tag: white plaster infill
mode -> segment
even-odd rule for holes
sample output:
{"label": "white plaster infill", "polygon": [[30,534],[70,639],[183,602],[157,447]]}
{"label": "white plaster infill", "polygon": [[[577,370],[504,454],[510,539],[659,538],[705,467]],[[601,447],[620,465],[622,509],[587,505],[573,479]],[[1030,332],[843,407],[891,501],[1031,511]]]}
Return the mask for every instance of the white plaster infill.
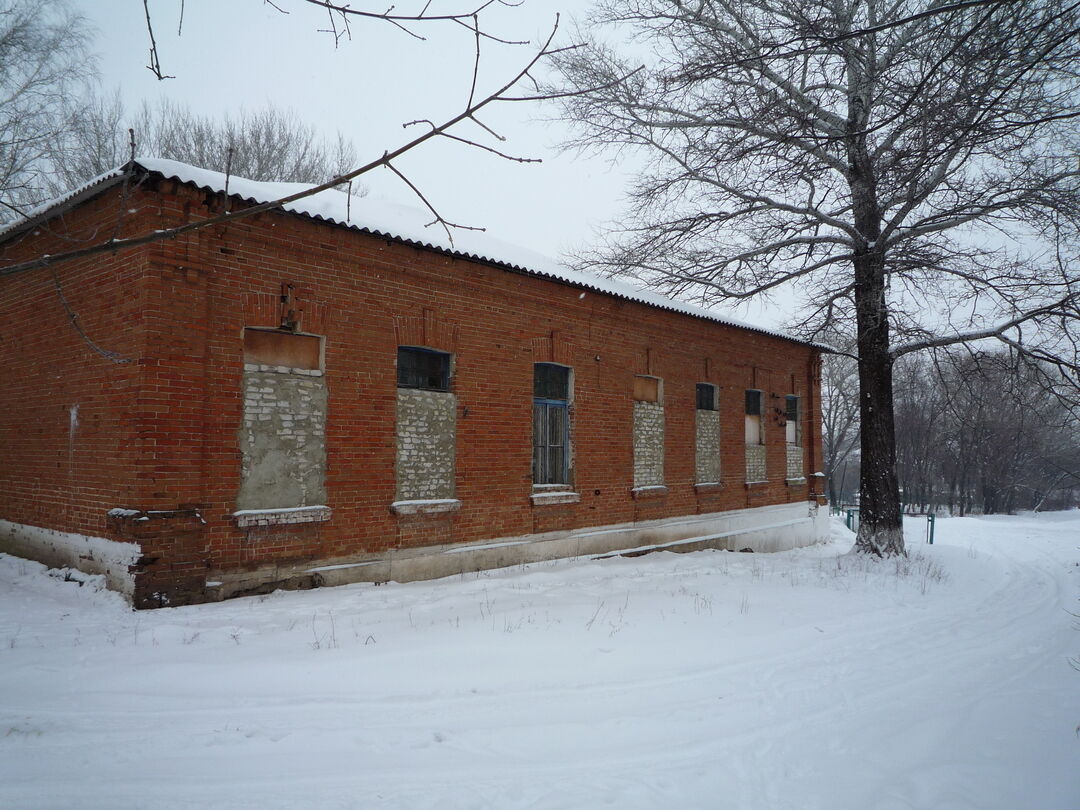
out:
{"label": "white plaster infill", "polygon": [[323,522],[330,520],[332,513],[330,507],[323,505],[311,506],[240,510],[232,513],[238,527],[243,528],[255,526],[263,526]]}
{"label": "white plaster infill", "polygon": [[408,500],[396,501],[390,504],[390,510],[398,515],[433,514],[456,512],[460,509],[461,503],[459,499],[429,499],[427,500]]}
{"label": "white plaster infill", "polygon": [[541,489],[539,488],[530,495],[530,500],[533,506],[542,506],[577,503],[581,500],[579,493],[564,489]]}
{"label": "white plaster infill", "polygon": [[632,488],[631,493],[632,497],[637,500],[644,499],[657,498],[665,496],[668,492],[668,486],[660,485],[645,486]]}

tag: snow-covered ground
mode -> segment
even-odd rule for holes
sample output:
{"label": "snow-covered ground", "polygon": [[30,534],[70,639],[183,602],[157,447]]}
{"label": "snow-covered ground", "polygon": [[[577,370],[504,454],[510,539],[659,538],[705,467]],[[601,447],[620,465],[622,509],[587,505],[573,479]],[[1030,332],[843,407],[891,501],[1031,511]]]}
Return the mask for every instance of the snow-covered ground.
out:
{"label": "snow-covered ground", "polygon": [[941,519],[935,546],[923,544],[923,522],[909,523],[910,561],[872,562],[846,555],[852,536],[839,527],[831,544],[774,555],[710,552],[625,559],[561,561],[424,583],[351,586],[141,613],[130,612],[117,595],[68,581],[34,563],[0,555],[0,808],[86,808],[629,808],[1075,810],[1080,807],[1080,674],[1068,661],[1080,655],[1080,608],[1080,512],[1036,517]]}

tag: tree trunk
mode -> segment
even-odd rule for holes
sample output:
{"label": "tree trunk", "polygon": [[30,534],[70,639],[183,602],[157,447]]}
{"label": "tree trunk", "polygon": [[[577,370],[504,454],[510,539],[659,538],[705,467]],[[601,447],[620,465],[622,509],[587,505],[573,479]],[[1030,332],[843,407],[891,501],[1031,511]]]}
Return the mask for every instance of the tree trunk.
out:
{"label": "tree trunk", "polygon": [[858,329],[862,466],[860,478],[860,524],[856,540],[856,550],[881,556],[905,555],[896,466],[892,374],[892,360],[889,349],[889,329],[884,290],[884,255],[878,250],[872,248],[854,258],[856,280],[855,295]]}
{"label": "tree trunk", "polygon": [[853,256],[854,286],[861,425],[860,522],[855,545],[856,551],[883,556],[905,555],[896,460],[896,446],[893,389],[893,359],[890,352],[889,316],[885,290],[885,247],[880,243],[882,215],[877,194],[877,178],[866,136],[874,84],[864,71],[864,54],[848,49],[849,98],[846,146],[852,218],[858,237]]}

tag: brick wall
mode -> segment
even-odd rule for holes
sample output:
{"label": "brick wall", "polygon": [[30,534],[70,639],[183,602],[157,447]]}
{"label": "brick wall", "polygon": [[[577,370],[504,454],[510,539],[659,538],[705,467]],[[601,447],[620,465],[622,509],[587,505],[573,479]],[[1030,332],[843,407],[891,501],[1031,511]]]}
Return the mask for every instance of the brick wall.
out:
{"label": "brick wall", "polygon": [[[46,270],[0,279],[0,345],[6,370],[0,413],[7,463],[0,474],[2,519],[143,542],[144,559],[136,574],[159,585],[173,575],[196,582],[200,571],[237,569],[278,559],[322,559],[429,543],[458,542],[805,500],[806,485],[786,486],[784,427],[769,407],[763,421],[769,481],[752,489],[744,486],[743,391],[760,387],[768,398],[797,393],[805,397],[805,473],[821,466],[814,351],[801,345],[279,213],[264,214],[134,251],[61,266],[66,293],[86,330],[134,361],[120,366],[96,357],[70,327]],[[302,332],[324,336],[327,520],[242,527],[233,518],[241,485],[242,455],[237,435],[244,421],[243,329],[279,326],[282,283],[291,283]],[[389,508],[396,498],[397,345],[427,346],[453,352],[456,449],[453,493],[462,502],[459,511],[435,515],[395,515]],[[573,475],[577,504],[531,505],[531,411],[534,362],[559,362],[574,368]],[[637,374],[663,378],[663,481],[668,491],[658,497],[634,499],[633,382]],[[220,199],[169,180],[132,195],[130,227],[162,228],[219,210]],[[722,486],[696,490],[695,388],[699,381],[718,385]],[[116,192],[89,201],[56,225],[85,233],[115,220]],[[7,257],[57,250],[57,241],[44,232],[8,247]],[[162,514],[138,526],[106,521],[105,512],[116,505]]]}
{"label": "brick wall", "polygon": [[[0,464],[0,518],[13,522],[100,537],[108,535],[106,510],[139,501],[138,475],[162,392],[145,381],[148,301],[145,280],[148,269],[148,249],[137,248],[122,254],[108,254],[0,278],[0,446],[4,463]],[[124,236],[152,226],[148,211],[126,216],[117,230],[118,197],[110,194],[35,229],[10,237],[0,248],[0,263],[8,264],[39,255],[59,253],[113,235]],[[112,356],[99,354],[86,340]]]}

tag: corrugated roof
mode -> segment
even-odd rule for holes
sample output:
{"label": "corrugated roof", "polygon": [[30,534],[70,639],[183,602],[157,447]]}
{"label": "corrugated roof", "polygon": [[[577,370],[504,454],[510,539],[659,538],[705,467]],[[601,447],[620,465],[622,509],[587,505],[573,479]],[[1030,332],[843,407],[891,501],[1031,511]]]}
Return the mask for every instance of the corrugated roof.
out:
{"label": "corrugated roof", "polygon": [[[332,189],[283,205],[282,210],[340,226],[459,257],[486,262],[514,271],[570,285],[574,287],[704,319],[807,345],[817,345],[779,331],[740,321],[725,314],[690,305],[623,282],[577,271],[543,255],[501,241],[483,232],[466,230],[455,234],[452,242],[440,226],[431,224],[431,214],[422,210],[364,197],[350,197],[346,192]],[[252,181],[166,159],[137,158],[135,164],[147,171],[214,193],[225,193],[255,204],[271,202],[296,193],[310,186],[298,183]],[[0,229],[0,238],[50,214],[53,209],[76,203],[82,199],[120,181],[126,168],[119,167],[92,180],[69,193],[34,209],[26,218]]]}

